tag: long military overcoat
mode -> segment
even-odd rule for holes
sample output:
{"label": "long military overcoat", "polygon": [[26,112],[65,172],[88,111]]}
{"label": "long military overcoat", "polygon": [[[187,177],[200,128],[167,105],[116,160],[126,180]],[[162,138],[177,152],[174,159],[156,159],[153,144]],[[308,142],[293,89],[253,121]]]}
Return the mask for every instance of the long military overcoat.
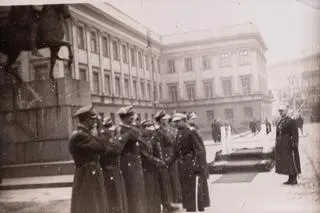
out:
{"label": "long military overcoat", "polygon": [[99,164],[98,159],[98,155],[105,151],[105,146],[97,141],[95,137],[92,136],[89,129],[82,125],[79,125],[76,131],[74,131],[70,139],[69,146],[69,150],[74,160],[76,168],[75,169],[75,174],[72,188],[71,207],[71,213],[108,213],[108,206],[102,170]]}
{"label": "long military overcoat", "polygon": [[139,142],[139,133],[134,130],[131,126],[120,124],[118,131],[120,135],[119,139],[120,143],[124,145],[123,149],[121,153],[120,165],[124,180],[126,190],[128,206],[128,213],[147,213],[146,208],[146,198],[145,185],[141,160]]}
{"label": "long military overcoat", "polygon": [[276,135],[275,158],[275,169],[276,173],[288,175],[295,175],[301,173],[300,159],[298,145],[299,147],[299,135],[297,126],[295,120],[289,117],[285,117],[280,120],[277,125],[276,130]]}

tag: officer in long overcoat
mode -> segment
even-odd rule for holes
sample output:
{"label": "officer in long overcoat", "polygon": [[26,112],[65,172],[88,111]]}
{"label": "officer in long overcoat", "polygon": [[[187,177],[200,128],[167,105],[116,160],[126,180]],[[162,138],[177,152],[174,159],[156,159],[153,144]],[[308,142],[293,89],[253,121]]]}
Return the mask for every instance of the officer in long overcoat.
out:
{"label": "officer in long overcoat", "polygon": [[110,212],[111,213],[126,213],[128,212],[126,192],[123,178],[122,173],[120,169],[120,154],[123,148],[118,139],[121,136],[116,134],[116,128],[111,118],[107,117],[103,119],[102,128],[100,132],[105,138],[108,142],[109,146],[105,152],[101,154],[100,159],[100,163],[103,169],[104,178],[106,191]]}
{"label": "officer in long overcoat", "polygon": [[74,160],[75,166],[75,174],[72,188],[71,207],[71,213],[107,213],[110,211],[107,211],[108,206],[102,170],[99,164],[98,159],[99,154],[103,153],[107,148],[107,144],[97,139],[92,133],[92,131],[96,124],[97,115],[92,106],[86,106],[80,109],[73,115],[79,119],[79,124],[76,130],[72,133],[69,144],[69,150]]}
{"label": "officer in long overcoat", "polygon": [[295,120],[291,118],[287,115],[288,111],[288,107],[283,105],[279,107],[279,113],[281,118],[277,125],[276,130],[276,135],[275,158],[275,169],[276,173],[281,174],[288,175],[289,177],[287,181],[283,183],[286,184],[293,185],[297,184],[297,175],[301,173],[300,161],[298,145],[299,145],[299,135],[297,126]]}
{"label": "officer in long overcoat", "polygon": [[209,169],[206,157],[206,149],[203,140],[198,131],[198,127],[195,123],[195,122],[198,118],[198,116],[193,112],[187,116],[189,127],[191,131],[191,132],[198,141],[198,142],[201,146],[203,150],[202,155],[200,155],[200,163],[201,169],[199,173],[199,202],[201,202],[203,207],[209,207],[210,205],[210,201],[208,185],[207,180],[209,177]]}
{"label": "officer in long overcoat", "polygon": [[163,160],[155,156],[161,156],[161,151],[160,142],[153,134],[155,130],[154,124],[150,120],[146,120],[141,123],[142,131],[142,139],[148,143],[140,147],[145,184],[147,204],[147,213],[161,213],[161,200],[159,174],[159,168],[163,168],[166,167],[166,163]]}
{"label": "officer in long overcoat", "polygon": [[[203,170],[203,165],[202,157],[205,151],[201,145],[198,140],[192,132],[190,128],[186,123],[187,118],[185,114],[180,113],[176,113],[173,118],[173,121],[177,124],[178,132],[175,145],[174,146],[174,151],[172,155],[165,160],[170,165],[174,160],[179,159],[182,165],[179,170],[180,177],[182,186],[183,200],[183,206],[186,208],[187,212],[204,211],[205,206],[201,199],[198,199],[198,209],[196,209],[196,201],[195,192],[197,186],[196,185],[196,176],[199,176]],[[200,190],[198,190],[198,197],[200,197]]]}
{"label": "officer in long overcoat", "polygon": [[[156,113],[154,118],[156,123],[155,127],[156,127],[155,137],[160,141],[161,149],[163,156],[159,157],[161,158],[165,158],[169,156],[173,153],[173,145],[171,140],[164,126],[165,126],[165,122],[162,118],[166,116],[166,112],[163,110],[161,110]],[[173,200],[173,196],[170,171],[168,168],[163,168],[161,169],[160,170],[160,186],[162,203],[164,210],[169,212],[178,210],[179,208],[170,204]]]}
{"label": "officer in long overcoat", "polygon": [[128,204],[128,209],[129,213],[147,213],[146,208],[146,199],[145,184],[143,174],[142,164],[141,160],[139,143],[144,143],[139,140],[140,134],[132,125],[133,117],[134,113],[132,105],[130,106],[121,108],[118,112],[121,121],[117,130],[117,134],[121,135],[118,139],[123,146],[121,153],[121,158],[120,162],[122,174],[123,174],[126,191]]}

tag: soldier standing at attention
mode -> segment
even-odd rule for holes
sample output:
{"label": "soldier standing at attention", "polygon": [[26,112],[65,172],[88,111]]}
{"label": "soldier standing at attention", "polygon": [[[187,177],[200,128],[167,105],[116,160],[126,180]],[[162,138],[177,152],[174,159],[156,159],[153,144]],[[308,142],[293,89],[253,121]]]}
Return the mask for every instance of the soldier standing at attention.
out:
{"label": "soldier standing at attention", "polygon": [[143,174],[142,164],[140,154],[140,147],[139,143],[143,143],[140,139],[140,132],[136,128],[132,126],[133,120],[134,111],[132,106],[131,106],[121,108],[118,112],[121,121],[117,130],[119,136],[118,140],[123,146],[121,153],[120,163],[127,195],[128,209],[128,213],[147,213],[146,208],[146,199],[145,184]]}
{"label": "soldier standing at attention", "polygon": [[71,207],[71,213],[108,213],[107,209],[108,207],[102,170],[98,161],[99,154],[103,153],[107,148],[107,144],[102,142],[95,136],[92,133],[97,121],[97,115],[92,106],[87,106],[79,109],[74,115],[80,121],[76,130],[72,133],[69,144],[69,150],[74,160],[75,166],[75,174],[72,188]]}
{"label": "soldier standing at attention", "polygon": [[275,159],[275,169],[276,173],[281,174],[288,175],[289,177],[287,181],[283,184],[292,185],[297,184],[297,175],[301,173],[300,160],[298,147],[299,143],[299,135],[297,126],[295,120],[291,118],[287,115],[288,111],[288,107],[283,105],[279,107],[280,120],[277,125],[276,130],[276,136]]}

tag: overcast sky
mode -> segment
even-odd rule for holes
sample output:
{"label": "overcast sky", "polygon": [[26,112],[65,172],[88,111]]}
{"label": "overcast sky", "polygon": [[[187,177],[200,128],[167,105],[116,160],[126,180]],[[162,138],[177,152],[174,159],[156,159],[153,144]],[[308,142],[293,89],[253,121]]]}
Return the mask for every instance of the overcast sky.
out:
{"label": "overcast sky", "polygon": [[251,22],[255,24],[260,29],[261,33],[267,44],[268,48],[267,56],[269,64],[273,64],[279,62],[299,57],[303,49],[314,47],[320,44],[320,10],[316,10],[300,3],[294,0],[105,0],[148,27],[160,35],[169,34],[186,31],[209,28],[214,28],[225,25],[241,24]]}

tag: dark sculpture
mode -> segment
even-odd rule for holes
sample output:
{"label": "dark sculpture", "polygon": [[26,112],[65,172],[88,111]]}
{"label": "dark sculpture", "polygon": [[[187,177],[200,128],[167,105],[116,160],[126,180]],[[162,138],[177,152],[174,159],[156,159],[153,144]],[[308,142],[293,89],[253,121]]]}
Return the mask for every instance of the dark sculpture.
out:
{"label": "dark sculpture", "polygon": [[[4,25],[0,26],[0,51],[7,56],[7,62],[3,65],[5,73],[7,72],[14,76],[19,86],[23,83],[23,81],[19,73],[15,72],[11,67],[16,61],[22,51],[32,51],[33,55],[41,57],[41,56],[37,49],[45,48],[49,48],[51,53],[50,64],[50,71],[49,78],[54,81],[53,70],[56,60],[66,60],[59,57],[58,52],[62,46],[67,46],[69,53],[68,68],[71,73],[71,67],[73,60],[73,54],[70,42],[63,41],[64,35],[64,20],[72,17],[66,4],[56,4],[54,5],[44,5],[40,11],[37,11],[32,5],[24,6],[12,6],[8,19]],[[31,87],[27,86],[34,96],[37,96]]]}

